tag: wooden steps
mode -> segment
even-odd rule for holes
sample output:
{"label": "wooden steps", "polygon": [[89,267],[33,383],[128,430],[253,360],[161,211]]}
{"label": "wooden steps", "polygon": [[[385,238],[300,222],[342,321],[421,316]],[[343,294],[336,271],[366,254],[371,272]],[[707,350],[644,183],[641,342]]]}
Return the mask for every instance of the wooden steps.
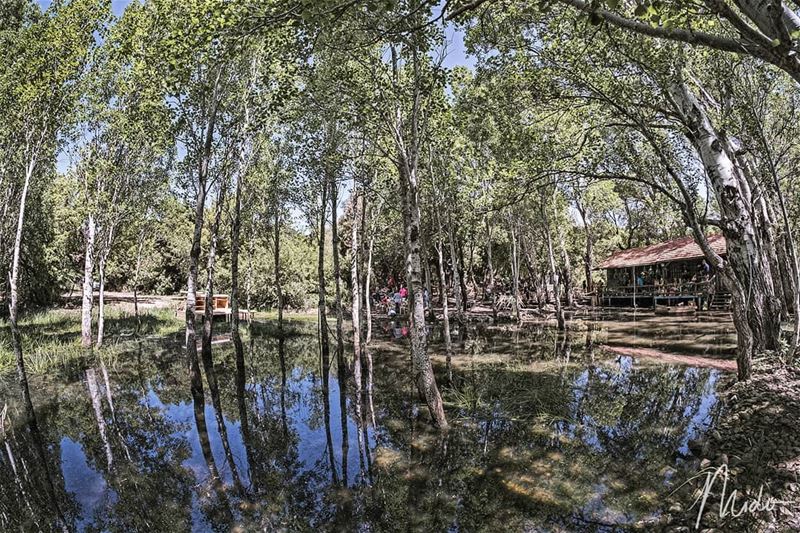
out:
{"label": "wooden steps", "polygon": [[709,310],[729,310],[731,306],[731,297],[730,293],[716,292],[712,296],[709,305]]}

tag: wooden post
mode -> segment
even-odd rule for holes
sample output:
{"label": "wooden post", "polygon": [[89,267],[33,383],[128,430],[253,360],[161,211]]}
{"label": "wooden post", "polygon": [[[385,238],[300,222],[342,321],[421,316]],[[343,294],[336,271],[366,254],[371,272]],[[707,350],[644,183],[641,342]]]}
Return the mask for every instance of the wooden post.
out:
{"label": "wooden post", "polygon": [[636,269],[635,264],[632,268],[633,278],[633,307],[635,310],[637,306],[636,303],[637,280],[636,275]]}

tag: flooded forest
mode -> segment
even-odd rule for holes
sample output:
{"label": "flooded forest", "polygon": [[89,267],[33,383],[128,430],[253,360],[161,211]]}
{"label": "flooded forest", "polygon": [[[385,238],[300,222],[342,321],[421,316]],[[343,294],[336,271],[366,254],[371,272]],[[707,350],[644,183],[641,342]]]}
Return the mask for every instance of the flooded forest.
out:
{"label": "flooded forest", "polygon": [[800,220],[800,4],[795,0],[650,1],[572,0],[8,0],[0,3],[0,505],[0,530],[25,532],[250,531],[790,532],[800,530],[800,266],[796,237]]}

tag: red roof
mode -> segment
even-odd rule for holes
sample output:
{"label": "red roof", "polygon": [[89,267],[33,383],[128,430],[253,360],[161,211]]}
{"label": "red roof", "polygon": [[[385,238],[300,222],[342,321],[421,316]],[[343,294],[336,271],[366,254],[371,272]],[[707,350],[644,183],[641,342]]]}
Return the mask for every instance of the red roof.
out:
{"label": "red roof", "polygon": [[[702,258],[704,254],[692,236],[688,236],[649,246],[619,251],[613,254],[600,263],[596,269],[614,269],[650,265],[669,262]],[[724,255],[726,251],[726,240],[720,233],[707,236],[710,246],[717,254]]]}

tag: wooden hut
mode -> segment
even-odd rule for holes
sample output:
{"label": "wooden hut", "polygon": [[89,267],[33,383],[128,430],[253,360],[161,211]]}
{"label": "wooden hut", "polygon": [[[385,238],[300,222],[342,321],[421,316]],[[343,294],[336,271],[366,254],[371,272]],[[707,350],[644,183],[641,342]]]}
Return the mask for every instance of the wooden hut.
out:
{"label": "wooden hut", "polygon": [[[618,251],[601,262],[595,270],[606,270],[606,284],[598,293],[599,304],[609,306],[619,305],[648,306],[703,303],[709,302],[709,308],[723,308],[729,306],[729,297],[721,283],[719,276],[715,276],[705,262],[703,252],[692,236],[687,236],[649,246]],[[723,235],[715,234],[707,237],[712,249],[723,257],[726,253],[726,243]]]}
{"label": "wooden hut", "polygon": [[[226,294],[214,294],[212,304],[213,317],[224,316],[226,321],[230,321],[231,317],[232,309],[230,305],[230,297]],[[205,294],[197,294],[195,302],[195,316],[204,316],[206,299]],[[239,308],[239,315],[240,319],[247,320],[250,316],[250,310]]]}

